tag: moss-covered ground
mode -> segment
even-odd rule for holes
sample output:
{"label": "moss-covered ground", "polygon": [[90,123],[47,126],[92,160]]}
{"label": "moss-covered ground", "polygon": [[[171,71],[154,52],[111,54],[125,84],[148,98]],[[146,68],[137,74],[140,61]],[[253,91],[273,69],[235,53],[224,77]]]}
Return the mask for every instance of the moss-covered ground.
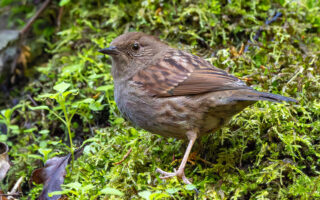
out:
{"label": "moss-covered ground", "polygon": [[[18,178],[25,177],[21,187],[23,194],[21,199],[36,199],[42,189],[42,185],[35,185],[29,182],[32,171],[42,166],[45,161],[55,156],[63,156],[70,152],[69,133],[75,149],[85,143],[84,154],[73,163],[73,169],[69,164],[62,192],[69,199],[255,199],[320,199],[320,7],[318,0],[296,0],[208,1],[163,1],[159,0],[119,1],[62,0],[53,2],[38,21],[33,26],[26,44],[30,48],[31,58],[24,69],[20,84],[13,84],[0,94],[0,140],[10,146],[9,156],[13,165],[0,186],[5,193],[11,188]],[[229,125],[215,133],[201,138],[194,148],[194,160],[187,165],[186,174],[192,181],[193,185],[185,185],[175,178],[167,181],[161,180],[155,171],[157,167],[170,171],[178,167],[187,143],[183,141],[154,135],[133,126],[121,117],[114,101],[112,78],[110,74],[111,62],[110,57],[100,54],[97,50],[106,47],[115,37],[127,31],[140,31],[155,35],[168,42],[171,46],[182,49],[203,57],[216,66],[242,79],[257,90],[279,94],[297,99],[299,104],[259,102],[249,107],[233,118]],[[36,9],[35,1],[23,1],[7,0],[0,3],[2,11],[9,6],[12,10],[8,26],[21,28],[26,18],[30,18]],[[272,19],[279,11],[283,15],[267,26],[266,21]],[[57,16],[61,9],[63,5],[60,27],[56,26]],[[129,151],[128,157],[118,164]],[[254,40],[256,33],[261,34]],[[243,47],[247,47],[247,51],[242,51]]]}

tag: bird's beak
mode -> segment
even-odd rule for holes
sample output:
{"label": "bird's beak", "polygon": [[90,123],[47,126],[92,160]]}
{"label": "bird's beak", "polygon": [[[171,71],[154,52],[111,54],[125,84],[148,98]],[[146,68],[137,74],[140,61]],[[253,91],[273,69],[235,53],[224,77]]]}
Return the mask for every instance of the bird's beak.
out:
{"label": "bird's beak", "polygon": [[99,50],[100,53],[111,55],[115,55],[118,54],[119,51],[118,50],[115,46],[110,46],[110,47],[102,49]]}

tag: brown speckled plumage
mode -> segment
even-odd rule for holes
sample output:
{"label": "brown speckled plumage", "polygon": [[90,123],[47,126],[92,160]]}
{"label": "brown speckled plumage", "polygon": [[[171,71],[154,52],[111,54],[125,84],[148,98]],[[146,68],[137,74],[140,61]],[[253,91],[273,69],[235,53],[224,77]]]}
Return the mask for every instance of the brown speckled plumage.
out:
{"label": "brown speckled plumage", "polygon": [[108,54],[112,56],[112,73],[114,80],[115,91],[114,89],[115,100],[120,111],[124,116],[127,119],[137,126],[156,134],[183,139],[189,139],[189,144],[179,169],[173,173],[170,173],[157,169],[163,176],[162,178],[168,178],[175,176],[182,178],[185,183],[191,183],[184,175],[184,168],[190,152],[196,138],[215,131],[219,129],[224,125],[236,114],[248,106],[259,100],[265,100],[277,102],[284,101],[296,101],[293,99],[268,93],[258,92],[249,87],[239,79],[213,66],[208,62],[197,56],[172,48],[155,37],[142,33],[136,32],[132,32],[121,35],[114,40],[109,48],[100,50],[100,52]]}

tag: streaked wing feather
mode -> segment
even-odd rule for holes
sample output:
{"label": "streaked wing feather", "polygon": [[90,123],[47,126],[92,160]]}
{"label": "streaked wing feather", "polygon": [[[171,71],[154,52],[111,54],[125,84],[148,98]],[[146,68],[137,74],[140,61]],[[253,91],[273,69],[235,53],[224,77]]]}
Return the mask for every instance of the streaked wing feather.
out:
{"label": "streaked wing feather", "polygon": [[215,91],[227,90],[243,88],[249,88],[242,81],[220,69],[214,67],[209,63],[203,59],[194,55],[178,50],[172,50],[167,53],[161,61],[157,63],[139,71],[131,79],[148,91],[150,95],[160,97],[173,96],[192,95]]}

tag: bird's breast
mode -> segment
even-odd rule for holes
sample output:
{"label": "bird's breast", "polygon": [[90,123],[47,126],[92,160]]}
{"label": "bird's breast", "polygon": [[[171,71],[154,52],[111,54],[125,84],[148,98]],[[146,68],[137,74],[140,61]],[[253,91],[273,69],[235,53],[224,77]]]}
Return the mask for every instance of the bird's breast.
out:
{"label": "bird's breast", "polygon": [[154,115],[155,112],[153,111],[157,109],[157,106],[152,98],[147,96],[140,88],[130,82],[123,83],[119,83],[115,82],[114,94],[116,103],[120,112],[126,119],[130,121],[135,125],[145,129],[150,126],[154,126],[153,124],[153,120],[147,120],[155,116]]}
{"label": "bird's breast", "polygon": [[115,84],[115,88],[114,92],[115,100],[120,111],[126,119],[130,121],[135,125],[156,134],[159,134],[165,136],[179,138],[185,138],[185,132],[189,130],[201,113],[197,107],[192,101],[188,101],[186,97],[173,97],[159,98],[150,96],[141,88],[136,84],[130,82],[126,84]]}

